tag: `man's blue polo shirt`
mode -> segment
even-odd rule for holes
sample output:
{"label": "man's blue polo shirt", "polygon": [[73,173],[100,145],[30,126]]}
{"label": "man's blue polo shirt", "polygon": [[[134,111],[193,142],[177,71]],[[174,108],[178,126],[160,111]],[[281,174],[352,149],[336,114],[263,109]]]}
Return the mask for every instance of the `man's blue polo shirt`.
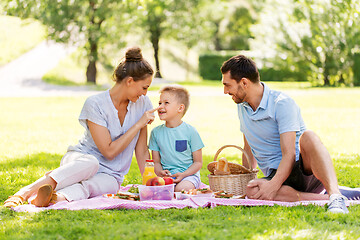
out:
{"label": "man's blue polo shirt", "polygon": [[299,137],[306,129],[299,107],[292,98],[281,92],[272,90],[264,83],[260,83],[264,86],[263,96],[258,108],[254,112],[249,104],[245,102],[238,104],[238,115],[240,122],[240,129],[245,136],[251,148],[253,155],[257,161],[259,167],[266,177],[269,175],[271,169],[277,169],[282,158],[282,154],[280,144],[280,134],[287,132],[294,131],[296,132],[296,160],[299,160]]}

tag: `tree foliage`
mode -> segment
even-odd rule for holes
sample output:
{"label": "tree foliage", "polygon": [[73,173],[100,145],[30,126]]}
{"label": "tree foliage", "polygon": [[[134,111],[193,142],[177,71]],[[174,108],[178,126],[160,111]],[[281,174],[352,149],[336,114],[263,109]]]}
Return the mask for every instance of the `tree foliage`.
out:
{"label": "tree foliage", "polygon": [[161,77],[159,53],[160,47],[160,39],[171,38],[182,40],[186,43],[187,46],[192,46],[196,43],[195,39],[199,36],[193,29],[197,29],[195,23],[199,23],[197,16],[199,13],[199,7],[204,0],[190,0],[186,1],[168,0],[141,0],[143,9],[140,13],[138,21],[145,31],[144,35],[147,36],[151,43],[153,48],[156,67],[156,73],[155,77]]}
{"label": "tree foliage", "polygon": [[286,54],[286,60],[293,63],[299,71],[306,72],[309,81],[316,85],[337,86],[341,84],[349,85],[353,85],[354,81],[353,75],[354,61],[355,54],[359,52],[360,46],[360,28],[358,27],[360,23],[359,17],[360,11],[360,6],[358,0],[294,0],[294,8],[292,14],[288,16],[287,22],[283,20],[280,24],[280,28],[284,36],[284,40],[278,44],[280,51]]}
{"label": "tree foliage", "polygon": [[129,13],[131,8],[127,1],[123,0],[61,0],[57,1],[49,0],[6,0],[5,9],[9,15],[18,16],[22,18],[27,18],[31,17],[40,20],[47,28],[49,38],[59,42],[68,43],[83,47],[86,53],[88,60],[88,64],[86,74],[87,82],[96,83],[96,77],[97,71],[96,64],[100,57],[107,58],[101,53],[105,45],[110,44],[114,44],[118,46],[123,46],[124,42],[121,33],[127,28],[126,17]]}

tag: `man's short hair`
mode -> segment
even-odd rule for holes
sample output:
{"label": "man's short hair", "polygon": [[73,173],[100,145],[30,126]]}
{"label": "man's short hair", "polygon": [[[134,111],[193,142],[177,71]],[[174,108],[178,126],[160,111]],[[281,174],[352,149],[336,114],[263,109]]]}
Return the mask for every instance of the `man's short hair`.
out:
{"label": "man's short hair", "polygon": [[243,55],[238,55],[232,57],[228,60],[224,62],[221,68],[222,75],[230,71],[231,78],[236,80],[239,83],[242,78],[246,78],[255,83],[259,82],[260,78],[258,70],[256,66],[256,63],[251,59]]}
{"label": "man's short hair", "polygon": [[184,104],[185,108],[184,113],[184,116],[186,112],[189,107],[190,103],[190,95],[188,91],[183,87],[179,85],[171,85],[163,87],[160,91],[160,93],[169,92],[167,93],[173,94],[179,103]]}

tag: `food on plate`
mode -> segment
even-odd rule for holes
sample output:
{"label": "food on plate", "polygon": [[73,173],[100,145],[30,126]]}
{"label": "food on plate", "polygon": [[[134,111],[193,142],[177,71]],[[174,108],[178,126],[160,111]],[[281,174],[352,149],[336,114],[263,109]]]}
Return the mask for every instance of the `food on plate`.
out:
{"label": "food on plate", "polygon": [[104,194],[103,196],[108,198],[119,199],[130,200],[134,201],[138,201],[140,200],[139,195],[135,193],[134,195],[134,193],[124,192],[119,192],[116,194]]}
{"label": "food on plate", "polygon": [[128,192],[135,193],[139,193],[139,190],[137,185],[132,185],[128,191]]}
{"label": "food on plate", "polygon": [[215,199],[216,198],[232,198],[233,196],[233,194],[230,194],[224,191],[217,191],[219,192],[214,192]]}
{"label": "food on plate", "polygon": [[231,174],[229,167],[229,165],[227,159],[223,157],[219,159],[215,166],[214,173],[216,175],[227,175]]}
{"label": "food on plate", "polygon": [[128,192],[118,192],[116,195],[121,199],[131,200],[136,201],[140,200],[139,195]]}
{"label": "food on plate", "polygon": [[214,192],[211,189],[207,188],[202,188],[200,189],[191,189],[187,191],[183,190],[182,189],[181,193],[186,194],[192,195],[205,194],[209,194]]}

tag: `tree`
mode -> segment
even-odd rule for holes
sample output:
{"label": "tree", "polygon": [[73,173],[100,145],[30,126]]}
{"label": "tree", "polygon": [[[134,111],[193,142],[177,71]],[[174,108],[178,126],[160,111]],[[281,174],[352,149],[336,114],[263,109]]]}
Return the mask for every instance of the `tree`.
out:
{"label": "tree", "polygon": [[230,50],[249,50],[250,46],[249,45],[249,39],[254,38],[250,30],[250,28],[256,21],[252,15],[247,7],[240,6],[235,8],[233,12],[230,16],[223,35],[225,36],[223,42],[224,40],[224,48]]}
{"label": "tree", "polygon": [[[287,55],[285,57],[291,60],[297,68],[307,72],[308,80],[312,82],[316,85],[334,86],[342,84],[353,85],[353,69],[356,50],[360,48],[360,31],[359,27],[360,22],[359,17],[360,11],[360,7],[357,0],[298,0],[294,2],[294,8],[292,13],[287,20],[288,22],[283,21],[280,25],[285,41],[279,43],[279,50]],[[296,31],[288,29],[297,27]]]}
{"label": "tree", "polygon": [[[186,1],[168,0],[142,0],[143,11],[139,17],[140,25],[144,27],[147,31],[148,36],[153,48],[156,67],[156,72],[155,77],[161,78],[159,53],[160,47],[159,43],[161,38],[166,38],[174,36],[174,31],[176,31],[174,27],[179,22],[183,21],[185,17],[189,17],[187,13],[193,9],[197,9],[197,6],[200,4],[201,0],[190,0]],[[197,16],[195,15],[191,15],[190,20]]]}
{"label": "tree", "polygon": [[47,27],[48,37],[58,42],[71,43],[84,47],[88,61],[86,73],[87,82],[96,84],[97,69],[96,64],[101,54],[101,51],[106,44],[115,44],[119,46],[123,46],[122,36],[120,33],[126,32],[127,26],[124,19],[130,11],[132,9],[126,0],[78,0],[74,1],[68,0],[59,1],[47,0],[26,0],[22,1],[12,0],[5,0],[6,4],[5,9],[9,15],[18,16],[22,18],[27,18],[31,17],[39,20]]}

